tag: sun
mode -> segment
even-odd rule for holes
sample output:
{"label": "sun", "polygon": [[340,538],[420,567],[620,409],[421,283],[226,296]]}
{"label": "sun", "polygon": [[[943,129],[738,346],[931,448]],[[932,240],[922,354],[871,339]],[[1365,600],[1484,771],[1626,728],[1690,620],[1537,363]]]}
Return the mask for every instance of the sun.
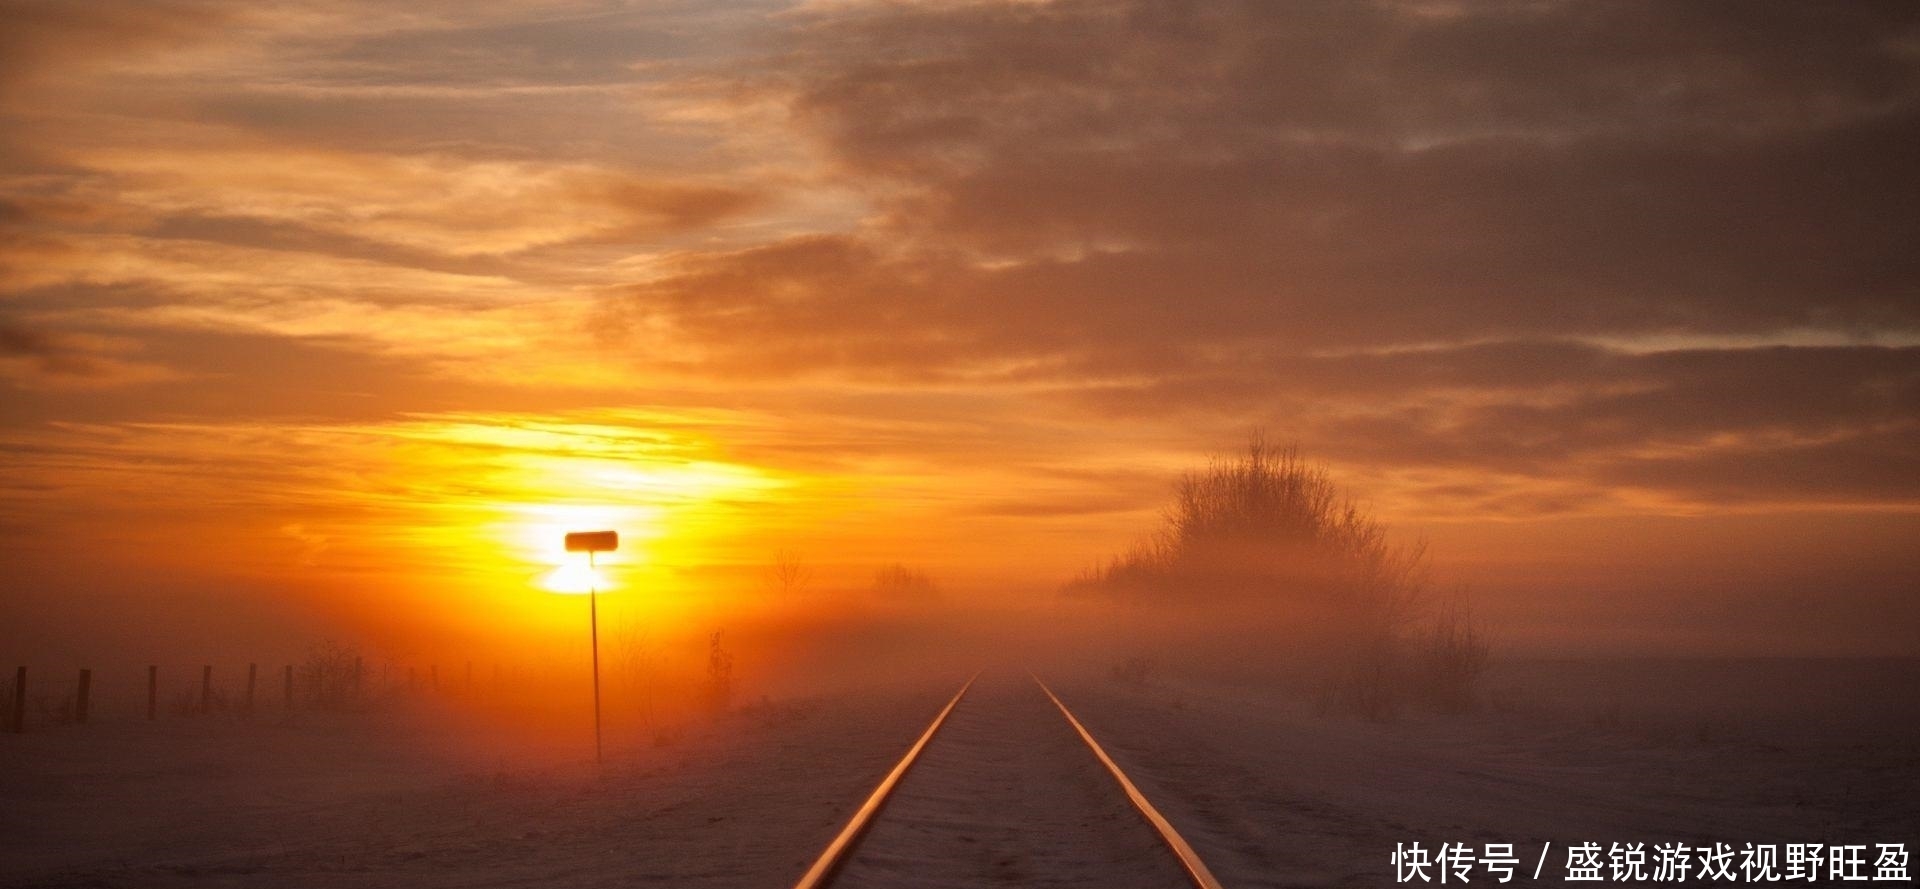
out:
{"label": "sun", "polygon": [[560,566],[543,575],[539,582],[539,586],[549,592],[573,595],[577,595],[610,590],[616,588],[597,567],[589,567],[585,554],[578,554],[576,560]]}
{"label": "sun", "polygon": [[[594,590],[603,592],[619,588],[622,569],[640,561],[650,543],[663,534],[664,510],[657,506],[629,504],[525,504],[512,507],[513,518],[505,530],[523,562],[539,566],[534,585],[551,593],[584,594]],[[615,530],[621,534],[622,549],[596,554],[590,562],[586,554],[566,552],[564,541],[567,533],[592,530]]]}

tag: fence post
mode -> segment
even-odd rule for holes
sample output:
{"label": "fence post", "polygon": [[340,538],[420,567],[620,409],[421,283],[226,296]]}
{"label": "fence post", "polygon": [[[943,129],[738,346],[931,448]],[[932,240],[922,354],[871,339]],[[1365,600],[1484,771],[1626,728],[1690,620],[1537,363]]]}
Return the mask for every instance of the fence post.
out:
{"label": "fence post", "polygon": [[289,714],[294,710],[294,669],[292,665],[286,665],[284,669],[284,692],[285,708]]}
{"label": "fence post", "polygon": [[157,665],[150,665],[148,669],[148,697],[147,718],[151,721],[157,719]]}
{"label": "fence post", "polygon": [[24,710],[27,681],[27,666],[18,666],[16,673],[11,718],[11,728],[14,733],[24,733],[25,708]]}
{"label": "fence post", "polygon": [[245,711],[250,717],[255,711],[257,663],[249,663],[248,668],[245,702]]}
{"label": "fence post", "polygon": [[91,670],[83,667],[79,672],[75,709],[75,720],[77,724],[85,724],[88,718],[91,677]]}

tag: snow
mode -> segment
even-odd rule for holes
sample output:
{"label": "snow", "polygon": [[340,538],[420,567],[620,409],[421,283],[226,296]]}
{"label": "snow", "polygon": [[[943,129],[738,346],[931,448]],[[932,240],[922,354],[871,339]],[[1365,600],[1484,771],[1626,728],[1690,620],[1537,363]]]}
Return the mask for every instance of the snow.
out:
{"label": "snow", "polygon": [[930,687],[909,691],[890,689],[751,707],[686,732],[670,745],[614,744],[604,768],[592,764],[590,733],[539,744],[474,737],[472,723],[443,714],[303,714],[293,725],[278,720],[184,719],[71,726],[0,738],[7,766],[0,770],[0,886],[631,886],[637,882],[688,887],[790,885],[952,690]]}
{"label": "snow", "polygon": [[[1623,842],[1746,843],[1911,843],[1919,836],[1920,740],[1912,731],[1918,685],[1912,661],[1620,662],[1511,664],[1489,680],[1526,704],[1458,718],[1413,712],[1383,724],[1316,713],[1310,705],[1251,689],[1163,682],[1139,691],[1091,680],[1056,686],[1063,698],[1141,788],[1178,827],[1227,887],[1392,885],[1395,844],[1513,843],[1529,877],[1544,843],[1553,843],[1542,881],[1557,885],[1570,844]],[[1682,714],[1712,731],[1673,731]]]}
{"label": "snow", "polygon": [[[966,677],[942,675],[755,703],[656,743],[651,737],[616,737],[604,768],[592,764],[589,729],[514,734],[436,706],[279,717],[116,718],[0,736],[0,886],[594,886],[790,886]],[[1057,692],[1228,886],[1392,886],[1396,843],[1514,843],[1527,876],[1543,842],[1554,843],[1546,874],[1558,874],[1568,845],[1583,842],[1915,842],[1917,669],[1912,661],[1505,664],[1487,683],[1494,706],[1464,717],[1411,712],[1383,723],[1327,714],[1264,687],[1158,679],[1139,689],[1115,684],[1094,669],[1041,671]],[[983,677],[858,853],[848,877],[865,885],[1166,884],[1152,836],[1036,688],[1011,664]]]}

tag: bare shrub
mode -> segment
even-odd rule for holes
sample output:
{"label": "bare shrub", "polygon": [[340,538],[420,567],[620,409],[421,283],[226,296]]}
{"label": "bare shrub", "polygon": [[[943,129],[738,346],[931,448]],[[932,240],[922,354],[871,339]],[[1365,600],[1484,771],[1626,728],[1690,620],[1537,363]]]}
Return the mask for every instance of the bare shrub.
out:
{"label": "bare shrub", "polygon": [[653,644],[646,632],[635,626],[627,626],[616,632],[611,642],[615,670],[630,684],[629,698],[642,725],[650,728],[656,726],[658,719],[658,691],[661,654],[657,645]]}
{"label": "bare shrub", "polygon": [[871,589],[876,596],[891,601],[910,603],[923,603],[938,600],[941,596],[940,588],[927,573],[896,563],[885,566],[876,572]]}
{"label": "bare shrub", "polygon": [[1459,712],[1475,707],[1475,689],[1489,662],[1491,646],[1474,623],[1463,596],[1458,596],[1446,603],[1435,617],[1416,637],[1410,674],[1418,694],[1426,701],[1444,710]]}
{"label": "bare shrub", "polygon": [[309,705],[317,709],[342,710],[356,706],[362,701],[360,668],[361,658],[358,647],[330,640],[311,646],[306,659],[298,669],[303,694]]}
{"label": "bare shrub", "polygon": [[716,630],[710,635],[706,677],[705,702],[711,712],[722,713],[730,708],[734,692],[733,657],[722,645],[723,632]]}

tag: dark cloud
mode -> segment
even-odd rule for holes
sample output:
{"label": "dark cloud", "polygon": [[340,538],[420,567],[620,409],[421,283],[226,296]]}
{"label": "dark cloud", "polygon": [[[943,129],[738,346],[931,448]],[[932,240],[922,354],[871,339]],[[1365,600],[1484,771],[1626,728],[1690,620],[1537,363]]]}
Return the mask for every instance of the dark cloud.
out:
{"label": "dark cloud", "polygon": [[1905,423],[1888,428],[1841,432],[1823,438],[1700,450],[1696,452],[1642,457],[1630,455],[1607,463],[1595,475],[1595,480],[1642,488],[1680,492],[1690,498],[1716,504],[1799,502],[1846,504],[1866,502],[1920,503],[1920,449],[1913,445],[1920,436],[1920,424]]}
{"label": "dark cloud", "polygon": [[91,349],[76,341],[43,330],[26,327],[0,319],[0,356],[27,359],[40,373],[51,376],[94,377],[105,373],[105,368]]}
{"label": "dark cloud", "polygon": [[[444,93],[392,91],[306,92],[244,84],[218,89],[194,89],[181,115],[224,124],[286,142],[343,150],[389,152],[439,152],[466,157],[546,161],[576,159],[598,161],[643,159],[697,169],[711,160],[711,141],[702,134],[679,132],[635,119],[634,97],[617,90],[553,91],[488,90]],[[645,135],[645,151],[635,151],[638,134]]]}
{"label": "dark cloud", "polygon": [[729,71],[750,41],[744,36],[761,30],[778,0],[730,0],[724,3],[660,2],[562,2],[433,5],[398,16],[386,5],[328,4],[333,27],[278,29],[256,36],[273,59],[271,71],[208,69],[179,79],[119,84],[135,114],[165,114],[185,122],[218,123],[289,143],[359,151],[444,154],[550,162],[576,160],[668,170],[714,171],[725,167],[710,126],[652,112],[687,98],[682,91],[717,71]]}
{"label": "dark cloud", "polygon": [[[1286,428],[1341,458],[1387,465],[1475,467],[1716,497],[1914,499],[1912,487],[1888,482],[1912,465],[1916,449],[1900,441],[1920,424],[1920,359],[1902,344],[1920,332],[1920,180],[1907,171],[1920,136],[1920,13],[1909,4],[1303,4],[1065,0],[1051,3],[833,6],[800,21],[782,59],[795,119],[851,187],[865,189],[885,212],[868,230],[684,257],[669,275],[627,290],[622,309],[698,342],[700,367],[729,375],[1019,383],[1108,418],[1205,417]],[[1857,347],[1766,348],[1812,335]],[[1691,337],[1715,338],[1727,348],[1653,347]],[[1591,490],[1528,492],[1577,504]]]}
{"label": "dark cloud", "polygon": [[[783,256],[796,264],[774,269],[820,305],[732,313],[747,326],[776,316],[805,336],[845,337],[856,353],[877,300],[910,304],[929,329],[982,326],[1003,351],[1132,347],[1151,339],[1210,345],[1249,338],[1299,346],[1370,345],[1487,337],[1692,331],[1762,333],[1795,326],[1913,330],[1920,325],[1920,261],[1908,246],[1920,230],[1920,183],[1905,171],[1920,134],[1920,16],[1907,6],[1493,4],[1442,15],[1415,5],[1163,4],[1072,0],[1048,4],[975,4],[823,15],[798,33],[791,76],[796,116],[854,181],[874,184],[893,212],[870,262],[847,280],[816,279],[818,242],[735,257],[761,271]],[[989,273],[960,260],[997,263]]]}
{"label": "dark cloud", "polygon": [[[1920,500],[1920,349],[1859,347],[1715,349],[1626,354],[1575,346],[1495,347],[1331,361],[1334,367],[1307,374],[1305,384],[1277,376],[1268,390],[1294,410],[1272,410],[1266,416],[1354,461],[1406,467],[1482,468],[1540,480],[1662,491],[1682,499],[1713,501],[1915,502]],[[1194,401],[1190,391],[1162,398]],[[1315,385],[1338,376],[1341,384]]]}
{"label": "dark cloud", "polygon": [[176,378],[175,370],[137,355],[138,345],[124,340],[62,330],[0,317],[0,387],[9,391],[7,403],[0,407],[0,425],[18,405],[30,401],[52,401],[76,397],[87,390],[114,390]]}
{"label": "dark cloud", "polygon": [[108,58],[121,59],[184,44],[218,32],[238,11],[231,4],[193,0],[108,0],[79,4],[50,0],[5,0],[0,3],[0,20],[7,24],[0,32],[0,95],[30,84],[52,69],[82,65]]}
{"label": "dark cloud", "polygon": [[304,45],[290,40],[291,49],[306,56],[303,67],[321,83],[333,85],[448,85],[463,86],[619,83],[634,81],[636,63],[685,55],[689,41],[650,18],[611,8],[577,14],[513,19],[500,22],[433,26],[368,34],[345,40],[330,37]]}
{"label": "dark cloud", "polygon": [[[1480,459],[1500,454],[1554,461],[1589,452],[1665,443],[1687,444],[1718,436],[1803,439],[1920,423],[1920,348],[1837,347],[1686,350],[1638,355],[1595,353],[1583,368],[1569,370],[1565,364],[1543,370],[1538,391],[1523,387],[1524,375],[1517,374],[1504,385],[1512,397],[1490,401],[1466,397],[1443,402],[1428,434],[1378,440],[1404,443],[1403,458]],[[1402,392],[1422,392],[1416,373],[1401,388]],[[1444,368],[1454,362],[1437,355],[1431,363]],[[1472,366],[1474,355],[1459,361]],[[1527,398],[1539,391],[1547,398]]]}

